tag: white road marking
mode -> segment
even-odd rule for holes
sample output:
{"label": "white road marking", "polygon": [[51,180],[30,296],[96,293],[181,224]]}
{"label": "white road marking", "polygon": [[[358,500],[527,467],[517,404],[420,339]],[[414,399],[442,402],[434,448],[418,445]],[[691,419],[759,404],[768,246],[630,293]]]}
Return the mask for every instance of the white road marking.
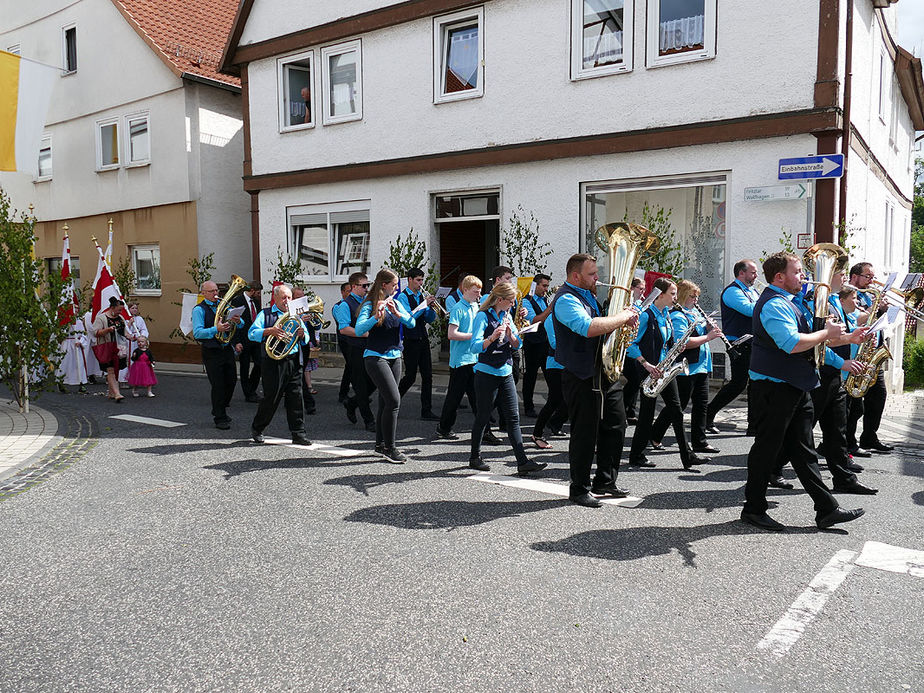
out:
{"label": "white road marking", "polygon": [[773,656],[781,657],[785,655],[819,613],[828,599],[840,585],[853,568],[857,552],[848,550],[839,550],[822,570],[813,578],[808,587],[795,601],[783,616],[757,645],[758,650],[769,651]]}
{"label": "white road marking", "polygon": [[293,444],[290,439],[285,439],[266,437],[265,444],[286,446],[294,449],[316,451],[329,454],[340,457],[354,457],[366,454],[366,452],[357,450],[342,448],[335,446],[318,443],[313,443],[307,446]]}
{"label": "white road marking", "polygon": [[857,565],[885,571],[911,575],[917,577],[924,577],[924,551],[902,548],[878,542],[867,541],[856,561]]}
{"label": "white road marking", "polygon": [[108,417],[110,418],[123,420],[136,423],[140,423],[169,428],[178,427],[188,425],[183,423],[160,419],[128,414],[123,414],[121,415],[115,415]]}
{"label": "white road marking", "polygon": [[[569,496],[569,489],[567,485],[530,478],[496,475],[484,472],[466,477],[472,480],[529,490],[566,498]],[[601,502],[608,505],[615,505],[625,507],[637,507],[644,499],[630,496],[626,498],[600,498]]]}

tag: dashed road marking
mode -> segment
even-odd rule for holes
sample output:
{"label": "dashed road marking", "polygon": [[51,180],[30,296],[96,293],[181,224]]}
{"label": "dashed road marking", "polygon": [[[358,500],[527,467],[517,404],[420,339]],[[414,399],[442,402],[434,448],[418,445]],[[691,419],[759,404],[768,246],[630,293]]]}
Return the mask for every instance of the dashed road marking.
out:
{"label": "dashed road marking", "polygon": [[857,565],[895,573],[906,574],[917,577],[924,577],[924,551],[902,548],[878,542],[867,541],[856,561]]}
{"label": "dashed road marking", "polygon": [[795,600],[790,608],[757,645],[758,650],[767,651],[774,656],[781,657],[786,654],[820,612],[826,602],[855,566],[854,560],[858,552],[847,550],[840,550],[812,580],[806,590]]}
{"label": "dashed road marking", "polygon": [[109,416],[109,418],[122,420],[136,423],[140,423],[168,428],[178,427],[187,425],[188,424],[149,417],[126,414]]}
{"label": "dashed road marking", "polygon": [[[569,496],[569,489],[567,485],[534,479],[490,474],[486,471],[466,477],[472,480],[528,490],[566,498]],[[636,507],[645,499],[631,496],[626,498],[600,498],[601,502],[608,505],[615,505],[625,507]]]}
{"label": "dashed road marking", "polygon": [[355,457],[367,454],[367,452],[350,449],[319,443],[313,443],[308,446],[294,444],[288,439],[265,437],[265,444],[278,445],[300,450],[307,450],[325,453],[340,457]]}

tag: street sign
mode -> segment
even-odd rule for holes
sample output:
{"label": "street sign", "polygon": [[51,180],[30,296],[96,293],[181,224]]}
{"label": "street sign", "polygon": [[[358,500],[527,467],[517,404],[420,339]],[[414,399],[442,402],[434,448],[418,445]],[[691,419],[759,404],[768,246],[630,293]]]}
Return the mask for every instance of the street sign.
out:
{"label": "street sign", "polygon": [[803,199],[811,197],[811,184],[796,183],[788,185],[776,185],[745,188],[744,195],[745,201],[762,201]]}
{"label": "street sign", "polygon": [[828,154],[815,156],[783,159],[779,160],[778,178],[782,180],[791,179],[810,179],[819,178],[830,179],[843,177],[843,154]]}

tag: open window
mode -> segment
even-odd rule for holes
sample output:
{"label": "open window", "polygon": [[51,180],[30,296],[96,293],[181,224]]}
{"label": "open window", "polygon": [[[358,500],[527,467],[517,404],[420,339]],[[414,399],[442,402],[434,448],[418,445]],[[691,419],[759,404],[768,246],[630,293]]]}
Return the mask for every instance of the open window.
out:
{"label": "open window", "polygon": [[632,67],[633,26],[634,6],[633,0],[572,0],[572,56],[571,73],[572,79],[580,79],[630,71]]}
{"label": "open window", "polygon": [[358,40],[321,49],[323,94],[323,121],[325,125],[362,119],[362,67],[361,44]]}
{"label": "open window", "polygon": [[280,131],[298,130],[313,127],[315,123],[314,92],[313,84],[314,66],[314,55],[313,50],[277,60],[278,76],[279,110],[279,121]]}
{"label": "open window", "polygon": [[483,35],[484,11],[482,7],[434,18],[434,87],[435,103],[439,103],[482,96],[484,92],[484,39]]}

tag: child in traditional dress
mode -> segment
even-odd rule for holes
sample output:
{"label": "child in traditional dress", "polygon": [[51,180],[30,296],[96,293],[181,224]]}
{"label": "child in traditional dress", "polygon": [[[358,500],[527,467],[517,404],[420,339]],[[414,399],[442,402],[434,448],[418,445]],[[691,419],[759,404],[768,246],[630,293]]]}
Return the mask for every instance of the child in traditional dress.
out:
{"label": "child in traditional dress", "polygon": [[128,382],[132,389],[132,397],[138,397],[137,387],[147,387],[147,397],[154,397],[152,387],[158,383],[153,368],[154,360],[149,348],[148,340],[144,337],[138,337],[138,346],[131,355],[131,365],[129,369]]}

